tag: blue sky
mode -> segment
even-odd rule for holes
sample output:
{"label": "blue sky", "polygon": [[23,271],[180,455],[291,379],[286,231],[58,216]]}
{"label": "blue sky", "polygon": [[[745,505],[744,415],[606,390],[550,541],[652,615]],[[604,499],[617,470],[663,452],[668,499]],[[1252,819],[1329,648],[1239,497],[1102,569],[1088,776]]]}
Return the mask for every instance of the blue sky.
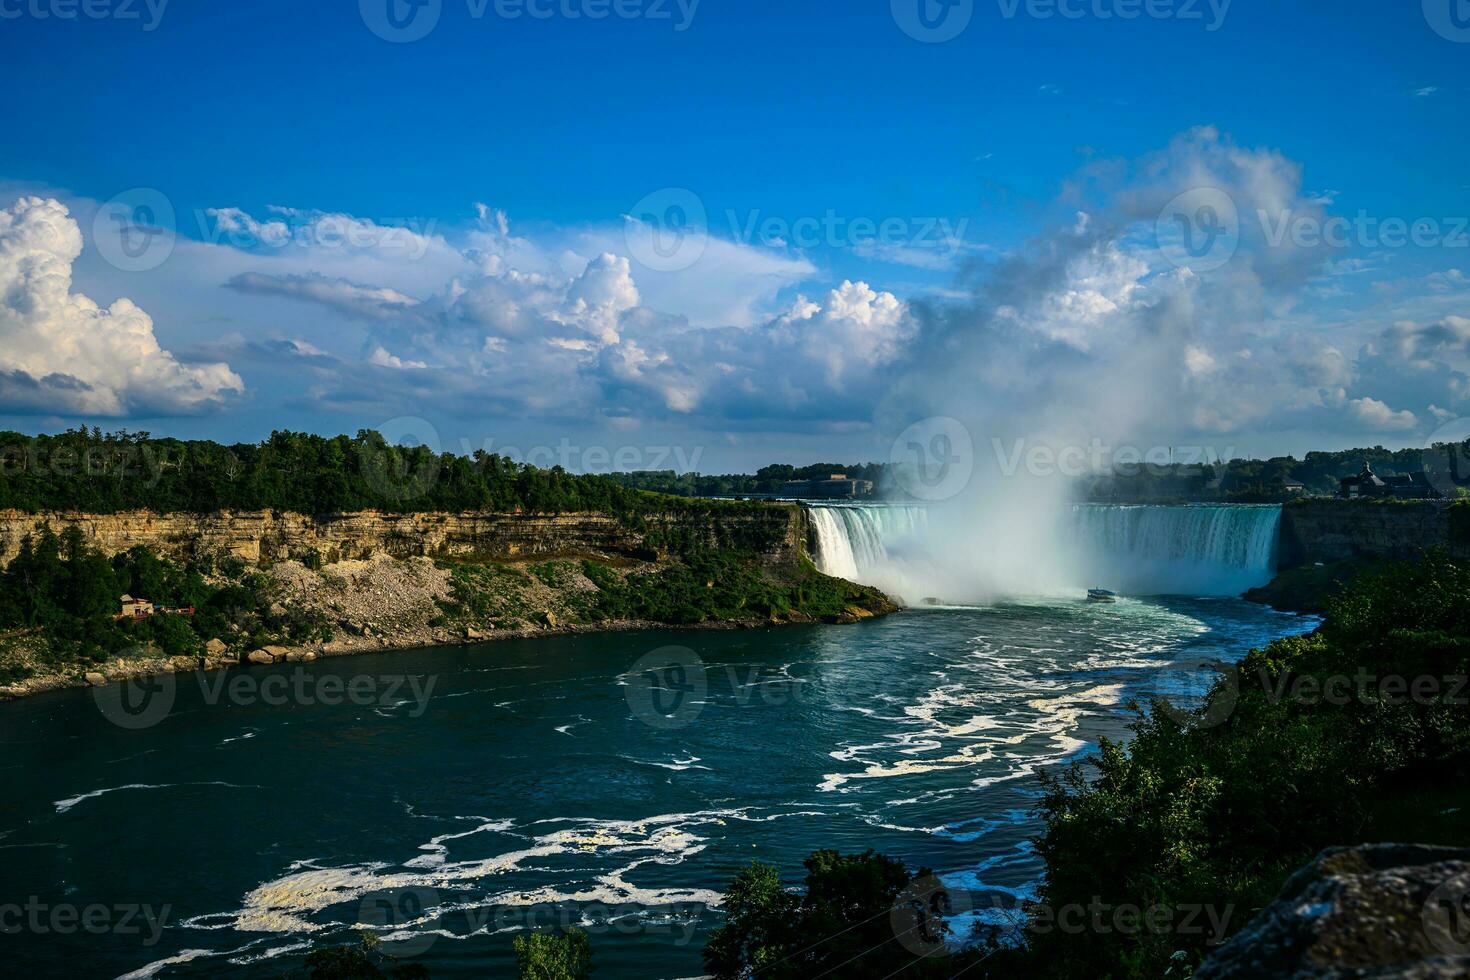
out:
{"label": "blue sky", "polygon": [[[92,0],[96,14],[64,19],[66,0],[0,0],[0,50],[12,90],[0,145],[0,208],[11,208],[9,258],[18,271],[41,250],[73,280],[0,316],[10,351],[0,359],[0,420],[33,431],[80,421],[252,440],[279,426],[334,432],[421,419],[449,449],[470,445],[683,446],[706,471],[775,459],[884,457],[897,431],[928,415],[954,416],[983,437],[1203,442],[1252,453],[1421,442],[1470,413],[1465,359],[1470,338],[1470,253],[1456,219],[1470,213],[1470,42],[1445,3],[1300,3],[963,0],[947,14],[971,18],[955,38],[928,44],[903,30],[920,4],[944,25],[938,0],[842,3],[621,0],[636,17],[589,18],[599,0],[535,0],[548,17],[505,17],[473,0],[394,8],[402,18],[438,16],[426,37],[395,44],[373,32],[390,0],[232,4]],[[1153,217],[1198,187],[1223,190],[1250,226],[1226,265],[1170,258]],[[1357,228],[1341,244],[1269,241],[1260,212],[1300,224],[1343,218],[1432,220],[1428,244],[1399,245]],[[178,238],[164,261],[120,269],[101,240],[143,200],[167,202]],[[709,234],[690,267],[640,248],[641,221],[680,223],[693,200]],[[83,357],[57,338],[68,330],[97,343]],[[106,315],[75,311],[77,293],[97,301]],[[347,226],[364,232],[347,248],[331,236]],[[56,200],[70,217],[17,202]]]}

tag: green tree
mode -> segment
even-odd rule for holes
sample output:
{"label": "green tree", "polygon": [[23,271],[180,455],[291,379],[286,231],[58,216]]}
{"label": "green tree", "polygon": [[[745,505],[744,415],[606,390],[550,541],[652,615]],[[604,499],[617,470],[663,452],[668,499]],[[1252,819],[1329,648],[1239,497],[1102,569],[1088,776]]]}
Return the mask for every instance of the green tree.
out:
{"label": "green tree", "polygon": [[520,980],[583,980],[591,974],[591,953],[587,933],[573,928],[564,934],[536,933],[516,937],[513,941]]}
{"label": "green tree", "polygon": [[925,955],[925,951],[939,948],[948,932],[922,886],[934,881],[927,868],[912,876],[902,862],[871,851],[851,856],[824,849],[806,859],[805,894],[799,898],[783,891],[775,868],[755,862],[738,876],[727,892],[727,921],[713,933],[704,951],[705,966],[717,980],[737,980],[758,971],[759,977],[786,980],[825,975],[880,978],[897,977],[946,976],[947,957]]}

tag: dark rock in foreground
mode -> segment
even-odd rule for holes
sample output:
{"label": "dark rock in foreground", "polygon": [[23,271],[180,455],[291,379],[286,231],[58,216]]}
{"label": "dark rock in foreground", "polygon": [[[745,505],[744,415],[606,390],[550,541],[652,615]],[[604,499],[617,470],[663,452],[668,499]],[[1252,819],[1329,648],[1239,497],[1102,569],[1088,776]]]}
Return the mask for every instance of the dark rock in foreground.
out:
{"label": "dark rock in foreground", "polygon": [[1470,850],[1415,845],[1381,844],[1327,849],[1287,881],[1280,895],[1241,931],[1206,960],[1195,973],[1196,980],[1275,977],[1382,978],[1445,978],[1470,976]]}

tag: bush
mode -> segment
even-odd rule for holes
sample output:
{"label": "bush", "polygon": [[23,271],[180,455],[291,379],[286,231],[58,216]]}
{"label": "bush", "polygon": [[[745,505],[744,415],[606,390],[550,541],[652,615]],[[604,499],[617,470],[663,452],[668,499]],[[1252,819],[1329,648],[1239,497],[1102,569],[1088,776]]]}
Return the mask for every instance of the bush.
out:
{"label": "bush", "polygon": [[519,977],[523,980],[583,980],[591,973],[591,957],[589,941],[585,932],[573,929],[562,935],[536,933],[516,937],[512,942],[517,957]]}
{"label": "bush", "polygon": [[946,955],[922,956],[924,949],[940,951],[948,930],[928,900],[932,892],[924,886],[933,879],[927,868],[912,876],[903,863],[871,851],[851,856],[824,849],[806,859],[805,895],[798,896],[783,890],[775,867],[755,862],[737,876],[725,893],[726,922],[712,933],[703,954],[706,968],[717,980],[736,980],[754,975],[771,980],[792,980],[830,975],[848,977],[949,976],[957,967]]}

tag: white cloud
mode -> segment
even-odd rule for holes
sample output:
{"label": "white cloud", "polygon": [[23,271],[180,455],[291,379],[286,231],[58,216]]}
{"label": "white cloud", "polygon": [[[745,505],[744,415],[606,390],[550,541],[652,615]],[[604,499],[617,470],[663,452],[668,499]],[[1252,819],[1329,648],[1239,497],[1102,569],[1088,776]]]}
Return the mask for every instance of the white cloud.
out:
{"label": "white cloud", "polygon": [[1354,419],[1373,431],[1396,431],[1411,430],[1417,427],[1418,420],[1412,411],[1395,411],[1382,401],[1369,397],[1364,397],[1348,401],[1348,407]]}
{"label": "white cloud", "polygon": [[376,346],[368,361],[374,365],[401,370],[410,369],[426,369],[429,365],[423,361],[405,360],[390,353],[380,346]]}
{"label": "white cloud", "polygon": [[[259,365],[260,377],[311,410],[454,415],[625,427],[651,422],[721,431],[859,431],[890,419],[953,413],[989,431],[1076,428],[1111,440],[1241,432],[1407,432],[1421,421],[1470,409],[1470,322],[1461,314],[1468,281],[1460,271],[1414,266],[1415,256],[1270,243],[1255,215],[1326,217],[1335,195],[1304,190],[1301,165],[1274,149],[1242,147],[1212,128],[1199,128],[1136,160],[1093,159],[1067,182],[1050,212],[1055,223],[1031,240],[984,256],[958,239],[945,243],[970,258],[948,291],[931,288],[911,305],[881,286],[851,279],[828,291],[811,261],[797,252],[711,236],[693,266],[672,273],[643,267],[639,222],[521,230],[502,212],[481,204],[474,225],[440,234],[429,223],[391,232],[392,224],[302,209],[276,208],[259,219],[233,207],[211,211],[218,233],[201,242],[184,237],[158,276],[169,287],[141,297],[151,309],[169,309],[166,297],[188,292],[195,311],[217,313],[240,342],[210,357]],[[1222,268],[1175,267],[1154,233],[1163,205],[1199,186],[1226,192],[1243,218],[1238,250]],[[914,266],[939,265],[908,247],[866,250],[867,257]],[[1373,294],[1366,281],[1392,268],[1394,288]],[[76,377],[52,382],[84,393]]]}
{"label": "white cloud", "polygon": [[382,320],[401,317],[419,307],[419,301],[395,289],[384,286],[367,286],[339,278],[330,278],[316,274],[268,275],[257,273],[242,273],[225,282],[226,287],[242,292],[310,301],[353,316]]}
{"label": "white cloud", "polygon": [[184,414],[210,410],[245,389],[242,380],[224,363],[185,365],[158,344],[150,317],[130,300],[121,297],[105,308],[72,289],[72,266],[83,249],[83,235],[66,207],[54,199],[24,197],[0,212],[0,402],[9,408],[117,417],[135,413]]}

